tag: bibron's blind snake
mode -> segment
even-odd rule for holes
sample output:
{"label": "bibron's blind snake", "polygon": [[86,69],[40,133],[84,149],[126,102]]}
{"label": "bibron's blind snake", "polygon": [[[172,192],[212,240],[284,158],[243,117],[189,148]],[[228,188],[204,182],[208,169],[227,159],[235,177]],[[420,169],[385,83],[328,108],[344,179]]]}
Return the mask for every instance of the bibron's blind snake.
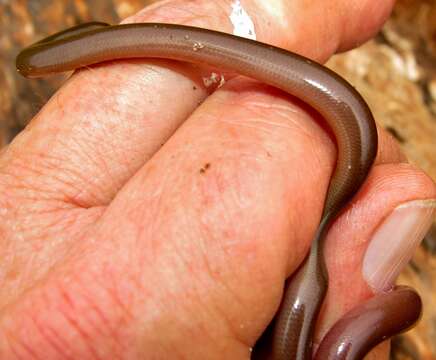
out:
{"label": "bibron's blind snake", "polygon": [[[340,210],[347,204],[363,183],[373,163],[377,150],[377,131],[371,111],[361,96],[349,83],[329,69],[300,55],[263,43],[215,31],[180,25],[157,23],[124,24],[111,26],[101,22],[92,22],[76,26],[48,37],[26,48],[19,53],[16,60],[17,71],[25,77],[37,77],[59,72],[63,72],[110,60],[145,57],[170,59],[203,64],[239,73],[276,87],[304,101],[323,116],[334,134],[338,149],[337,162],[327,193],[322,218],[306,259],[294,275],[287,280],[281,305],[273,321],[271,341],[267,347],[269,352],[268,357],[275,360],[312,359],[312,339],[318,314],[327,290],[328,278],[323,251],[325,237],[330,225]],[[419,319],[422,305],[419,295],[411,288],[400,286],[389,292],[379,294],[352,310],[336,323],[323,339],[315,355],[315,359],[348,360],[361,359],[376,345],[387,338],[410,327]]]}

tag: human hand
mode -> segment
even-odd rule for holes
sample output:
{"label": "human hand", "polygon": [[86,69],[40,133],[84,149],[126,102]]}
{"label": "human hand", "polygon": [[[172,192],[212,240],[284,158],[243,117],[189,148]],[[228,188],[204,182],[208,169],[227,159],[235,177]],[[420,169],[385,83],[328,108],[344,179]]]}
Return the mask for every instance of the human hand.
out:
{"label": "human hand", "polygon": [[[136,60],[103,65],[77,73],[46,106],[28,128],[6,150],[1,159],[3,259],[2,315],[0,319],[0,347],[7,358],[33,355],[45,358],[165,358],[169,357],[204,358],[244,358],[276,311],[284,280],[302,262],[318,222],[335,157],[335,146],[320,125],[318,117],[301,103],[272,88],[247,79],[234,78],[210,97],[201,80],[208,71],[169,61]],[[377,234],[382,222],[397,206],[411,200],[435,198],[434,184],[420,171],[408,165],[391,139],[382,133],[378,163],[350,208],[340,217],[332,229],[327,250],[331,277],[330,290],[317,337],[345,311],[371,294],[361,270],[369,240]],[[255,19],[258,39],[285,47],[324,61],[335,50],[345,48],[370,36],[381,24],[391,5],[367,1],[359,10],[349,2],[329,4],[326,12],[324,1],[305,9],[286,9],[292,19]],[[229,30],[224,9],[213,4],[187,4],[173,1],[145,10],[135,20],[177,22]],[[420,226],[430,217],[431,208],[420,205],[408,207],[419,216]],[[288,34],[278,30],[281,23],[296,25]],[[249,14],[266,14],[254,8],[248,8]],[[378,286],[381,281],[370,277],[371,285]],[[347,29],[347,33],[337,33],[338,27]],[[317,24],[309,22],[316,12]],[[211,13],[218,15],[213,20],[206,16]],[[346,12],[347,17],[334,16]]]}

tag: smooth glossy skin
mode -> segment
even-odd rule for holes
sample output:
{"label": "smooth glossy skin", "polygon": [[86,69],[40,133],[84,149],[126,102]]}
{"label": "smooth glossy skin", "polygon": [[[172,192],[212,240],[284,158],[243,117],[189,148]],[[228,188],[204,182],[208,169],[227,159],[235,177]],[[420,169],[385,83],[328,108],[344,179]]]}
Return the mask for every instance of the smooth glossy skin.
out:
{"label": "smooth glossy skin", "polygon": [[[258,42],[214,31],[180,25],[147,23],[110,26],[101,23],[79,26],[47,38],[25,49],[18,55],[16,63],[17,69],[22,75],[30,77],[44,76],[51,73],[62,72],[110,60],[118,59],[146,57],[172,59],[209,65],[243,74],[279,88],[299,98],[317,110],[326,120],[335,136],[338,149],[337,164],[329,185],[322,218],[307,259],[293,277],[287,281],[282,303],[275,321],[272,339],[270,358],[277,360],[300,359],[310,359],[312,355],[312,340],[314,325],[327,289],[328,278],[323,255],[324,238],[331,223],[336,215],[358,190],[371,167],[377,151],[377,132],[372,115],[366,103],[353,87],[332,71],[308,59],[282,49]],[[398,319],[386,310],[382,301],[380,311],[388,314],[378,324],[382,329],[390,327],[389,323]]]}
{"label": "smooth glossy skin", "polygon": [[[374,347],[382,340],[390,337],[401,331],[405,331],[413,325],[420,316],[422,307],[421,299],[417,293],[411,288],[404,286],[398,286],[394,291],[378,294],[359,307],[351,310],[333,326],[323,339],[318,349],[315,360],[342,360],[361,359],[366,355],[366,351]],[[386,323],[385,327],[379,327],[379,323]],[[395,318],[395,322],[390,320]]]}
{"label": "smooth glossy skin", "polygon": [[80,24],[67,29],[56,33],[41,40],[29,46],[30,47],[43,44],[44,43],[49,43],[54,41],[68,38],[74,35],[79,35],[77,34],[85,33],[91,30],[98,29],[111,25],[101,22],[87,22],[89,23]]}

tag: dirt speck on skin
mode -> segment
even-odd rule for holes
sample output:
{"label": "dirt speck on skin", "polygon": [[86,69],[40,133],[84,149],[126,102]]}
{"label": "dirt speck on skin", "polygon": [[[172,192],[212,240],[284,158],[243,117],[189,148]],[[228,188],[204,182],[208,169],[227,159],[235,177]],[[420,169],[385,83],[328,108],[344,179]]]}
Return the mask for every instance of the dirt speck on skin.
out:
{"label": "dirt speck on skin", "polygon": [[199,172],[202,174],[206,173],[206,171],[210,168],[211,164],[210,163],[206,163],[202,168],[201,167]]}

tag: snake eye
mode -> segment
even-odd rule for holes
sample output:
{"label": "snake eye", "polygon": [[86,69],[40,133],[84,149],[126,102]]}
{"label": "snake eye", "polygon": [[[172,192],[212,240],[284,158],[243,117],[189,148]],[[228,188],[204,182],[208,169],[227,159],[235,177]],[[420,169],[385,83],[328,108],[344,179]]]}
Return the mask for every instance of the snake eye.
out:
{"label": "snake eye", "polygon": [[32,68],[30,66],[26,66],[23,64],[17,64],[16,69],[19,74],[25,77],[31,77],[29,76],[32,71]]}

